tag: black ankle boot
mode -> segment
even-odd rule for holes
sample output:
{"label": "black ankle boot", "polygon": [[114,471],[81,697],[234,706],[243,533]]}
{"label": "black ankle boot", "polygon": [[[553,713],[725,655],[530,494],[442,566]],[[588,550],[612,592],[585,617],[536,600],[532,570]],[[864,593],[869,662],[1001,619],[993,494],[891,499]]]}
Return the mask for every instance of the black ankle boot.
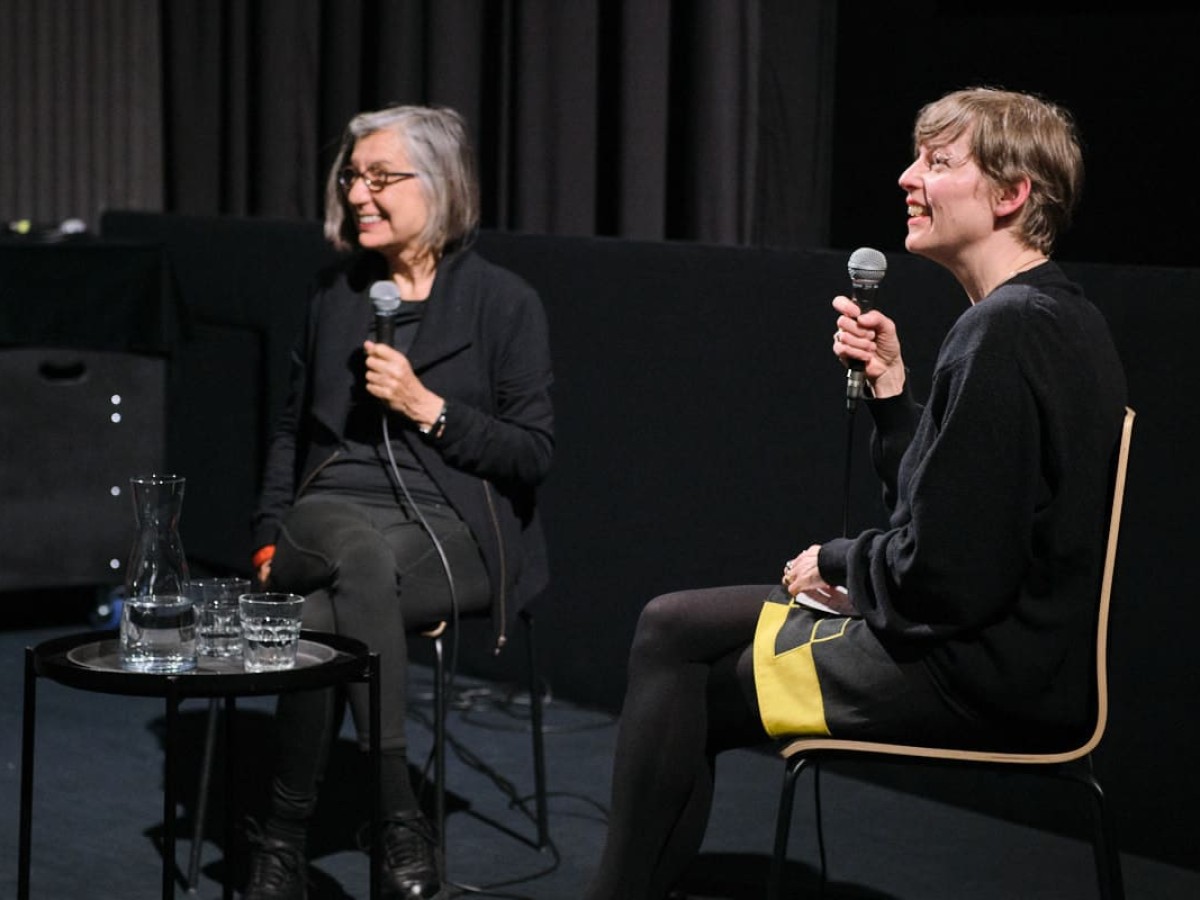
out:
{"label": "black ankle boot", "polygon": [[436,842],[430,825],[420,812],[392,814],[385,822],[382,834],[383,868],[382,875],[382,893],[385,900],[427,900],[436,896],[442,888],[434,851]]}
{"label": "black ankle boot", "polygon": [[249,874],[243,894],[243,900],[306,900],[306,858],[301,848],[288,842],[254,834],[250,837],[251,851],[249,865]]}

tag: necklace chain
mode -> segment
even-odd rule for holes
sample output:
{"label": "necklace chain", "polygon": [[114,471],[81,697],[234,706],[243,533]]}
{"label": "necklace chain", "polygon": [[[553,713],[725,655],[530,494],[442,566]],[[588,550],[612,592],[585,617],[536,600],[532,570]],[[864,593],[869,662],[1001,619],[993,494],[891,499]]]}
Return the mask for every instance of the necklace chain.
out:
{"label": "necklace chain", "polygon": [[1046,256],[1039,254],[1036,258],[1012,270],[1005,277],[1002,281],[1007,281],[1016,276],[1048,260]]}

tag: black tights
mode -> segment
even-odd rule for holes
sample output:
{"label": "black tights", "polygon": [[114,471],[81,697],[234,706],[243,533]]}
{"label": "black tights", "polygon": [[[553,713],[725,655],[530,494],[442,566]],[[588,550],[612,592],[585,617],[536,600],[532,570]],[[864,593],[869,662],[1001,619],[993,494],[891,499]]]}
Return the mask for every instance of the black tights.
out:
{"label": "black tights", "polygon": [[753,681],[751,646],[758,615],[771,586],[742,586],[678,592],[657,597],[646,606],[640,617],[630,653],[627,690],[617,736],[608,832],[599,870],[585,896],[590,900],[649,900],[662,897],[680,879],[701,846],[711,806],[715,755],[721,750],[768,741],[760,720]]}

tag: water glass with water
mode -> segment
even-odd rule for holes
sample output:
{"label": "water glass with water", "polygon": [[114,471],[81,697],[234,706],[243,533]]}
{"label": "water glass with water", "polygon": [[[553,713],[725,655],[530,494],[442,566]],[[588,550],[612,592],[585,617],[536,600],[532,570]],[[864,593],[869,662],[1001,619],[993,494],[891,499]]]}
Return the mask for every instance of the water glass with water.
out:
{"label": "water glass with water", "polygon": [[289,669],[295,666],[301,628],[302,596],[284,593],[244,593],[238,598],[242,630],[242,650],[244,667],[247,672],[259,672]]}
{"label": "water glass with water", "polygon": [[133,671],[166,674],[184,672],[194,669],[197,663],[196,617],[194,605],[190,597],[176,594],[148,594],[124,600],[119,635],[120,666],[124,669]]}
{"label": "water glass with water", "polygon": [[185,593],[193,599],[196,610],[197,644],[198,656],[214,658],[228,658],[240,655],[242,651],[239,597],[250,590],[250,580],[243,578],[229,577],[192,578],[187,584]]}

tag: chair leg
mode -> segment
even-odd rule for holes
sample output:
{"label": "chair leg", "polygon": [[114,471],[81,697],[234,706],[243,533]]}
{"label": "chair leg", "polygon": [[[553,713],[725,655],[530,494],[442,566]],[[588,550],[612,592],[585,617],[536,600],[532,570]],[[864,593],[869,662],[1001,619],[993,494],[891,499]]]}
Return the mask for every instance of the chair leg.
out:
{"label": "chair leg", "polygon": [[[1072,779],[1091,791],[1095,815],[1094,820],[1093,846],[1100,897],[1104,900],[1125,900],[1119,848],[1111,818],[1106,807],[1104,793],[1094,774],[1090,757],[1081,764],[1069,764],[1041,774],[1054,774]],[[814,771],[814,799],[819,869],[819,896],[824,897],[827,878],[827,863],[821,810],[819,761],[799,754],[785,761],[784,781],[781,792],[774,847],[767,884],[767,900],[781,900],[790,826],[793,811],[796,782],[805,765],[811,761]]]}
{"label": "chair leg", "polygon": [[1070,779],[1089,790],[1093,803],[1093,847],[1099,892],[1101,900],[1124,900],[1124,893],[1119,851],[1110,817],[1107,810],[1103,791],[1095,776],[1091,756],[1053,768],[1044,773]]}
{"label": "chair leg", "polygon": [[34,662],[35,656],[33,647],[27,647],[25,653],[24,688],[23,700],[19,840],[18,861],[17,900],[28,900],[30,888],[34,755],[36,724],[36,686],[37,675]]}
{"label": "chair leg", "polygon": [[1124,900],[1124,889],[1119,846],[1115,838],[1115,834],[1110,815],[1103,800],[1098,783],[1096,787],[1097,809],[1100,817],[1098,839],[1096,846],[1097,864],[1101,887],[1102,900]]}
{"label": "chair leg", "polygon": [[444,646],[441,634],[433,638],[434,650],[434,753],[435,779],[435,829],[438,846],[444,850],[445,842],[446,798],[446,739],[445,735],[447,699],[446,695]]}
{"label": "chair leg", "polygon": [[549,843],[548,808],[545,769],[542,688],[536,654],[533,615],[527,610],[523,610],[520,615],[526,626],[527,659],[529,683],[532,746],[534,768],[537,833],[537,849],[544,849]]}
{"label": "chair leg", "polygon": [[788,843],[794,807],[794,798],[797,782],[805,767],[811,764],[814,772],[814,795],[815,823],[820,867],[818,897],[824,897],[826,881],[826,862],[819,783],[820,771],[819,760],[802,755],[798,755],[785,761],[785,770],[776,827],[775,843],[769,871],[766,900],[782,900],[784,876],[787,862]]}
{"label": "chair leg", "polygon": [[369,654],[366,674],[369,698],[369,745],[371,798],[370,803],[370,839],[369,900],[375,900],[382,896],[382,836],[384,812],[381,794],[382,774],[381,729],[382,725],[380,699],[380,662],[378,653],[373,652]]}
{"label": "chair leg", "polygon": [[815,828],[818,850],[819,869],[818,898],[824,898],[827,884],[827,860],[826,847],[824,835],[821,796],[821,773],[820,760],[817,758],[812,760],[814,775],[814,800]]}
{"label": "chair leg", "polygon": [[1107,808],[1103,791],[1094,774],[1091,758],[1087,757],[1085,769],[1074,769],[1068,775],[1087,788],[1091,794],[1095,815],[1094,820],[1093,845],[1100,897],[1104,900],[1124,900],[1124,889],[1119,846],[1115,838],[1115,832]]}
{"label": "chair leg", "polygon": [[786,760],[777,819],[774,847],[769,870],[766,896],[767,900],[781,900],[790,828],[793,811],[796,782],[805,762],[803,756]]}

